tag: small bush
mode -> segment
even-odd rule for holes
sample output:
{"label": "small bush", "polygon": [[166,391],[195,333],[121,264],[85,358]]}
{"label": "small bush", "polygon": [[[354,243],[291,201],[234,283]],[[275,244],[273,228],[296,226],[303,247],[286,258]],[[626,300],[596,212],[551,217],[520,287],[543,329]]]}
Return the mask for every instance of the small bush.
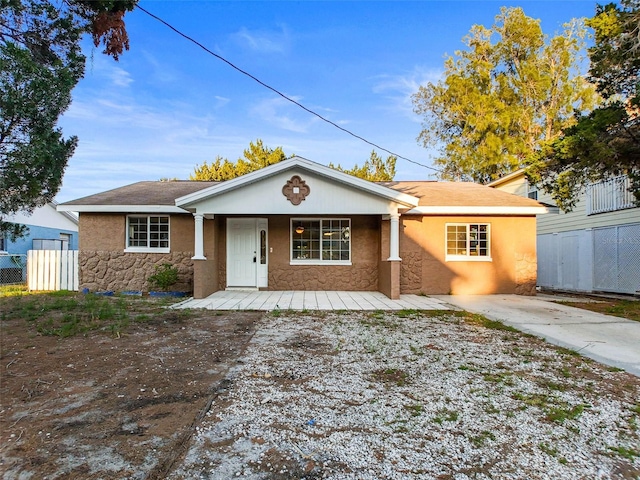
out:
{"label": "small bush", "polygon": [[148,283],[153,287],[165,291],[173,285],[177,283],[178,279],[178,272],[177,268],[167,263],[155,266],[155,274],[148,277]]}

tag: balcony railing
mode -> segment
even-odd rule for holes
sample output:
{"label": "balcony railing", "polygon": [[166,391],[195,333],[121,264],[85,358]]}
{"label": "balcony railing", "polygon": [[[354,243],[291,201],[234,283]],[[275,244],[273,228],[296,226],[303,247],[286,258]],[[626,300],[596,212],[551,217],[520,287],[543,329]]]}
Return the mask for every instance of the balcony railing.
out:
{"label": "balcony railing", "polygon": [[635,207],[635,197],[629,190],[630,183],[629,178],[625,175],[614,177],[607,180],[587,185],[586,192],[587,203],[586,207],[588,215],[610,212]]}

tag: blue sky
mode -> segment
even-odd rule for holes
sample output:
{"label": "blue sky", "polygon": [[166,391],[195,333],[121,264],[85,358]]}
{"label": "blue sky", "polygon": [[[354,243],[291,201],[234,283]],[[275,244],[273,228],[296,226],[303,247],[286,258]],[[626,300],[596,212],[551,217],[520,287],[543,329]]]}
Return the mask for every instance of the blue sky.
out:
{"label": "blue sky", "polygon": [[[410,97],[421,85],[441,79],[444,57],[463,47],[462,40],[473,24],[491,25],[501,6],[521,6],[527,15],[539,19],[546,34],[556,33],[573,17],[593,16],[596,2],[580,0],[522,1],[514,4],[500,1],[223,1],[141,1],[140,5],[252,75],[341,126],[389,150],[429,166],[434,155],[415,141],[421,129],[421,118],[413,112]],[[117,63],[86,42],[87,65],[85,77],[73,91],[73,103],[60,122],[65,136],[78,135],[80,144],[69,162],[57,201],[70,200],[141,180],[157,180],[163,177],[186,179],[197,164],[223,156],[235,161],[249,144],[259,138],[271,149],[282,145],[286,154],[296,154],[325,165],[331,162],[347,167],[367,161],[373,147],[317,119],[184,39],[138,9],[125,16],[132,47]],[[434,179],[432,170],[398,159],[396,180]]]}

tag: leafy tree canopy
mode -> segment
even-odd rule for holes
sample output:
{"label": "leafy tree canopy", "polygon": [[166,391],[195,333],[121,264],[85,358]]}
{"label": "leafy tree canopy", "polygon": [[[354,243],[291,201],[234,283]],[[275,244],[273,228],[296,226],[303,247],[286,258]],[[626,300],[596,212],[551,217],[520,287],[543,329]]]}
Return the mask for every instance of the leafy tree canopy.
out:
{"label": "leafy tree canopy", "polygon": [[636,0],[623,0],[620,5],[612,4],[597,7],[596,15],[586,23],[594,30],[595,42],[589,53],[591,62],[589,77],[605,100],[603,104],[589,114],[576,114],[576,124],[564,130],[562,136],[547,143],[535,157],[527,172],[529,179],[551,194],[562,210],[569,211],[574,207],[580,193],[587,184],[623,174],[628,175],[631,181],[631,189],[640,206],[640,146],[639,89],[638,76],[640,72],[640,2]]}
{"label": "leafy tree canopy", "polygon": [[[72,89],[83,76],[85,59],[80,50],[80,41],[83,33],[91,31],[96,45],[104,43],[106,53],[116,58],[129,45],[123,20],[124,10],[134,8],[135,1],[70,0],[61,3],[42,0],[0,0],[0,213],[2,217],[21,211],[29,213],[54,198],[60,188],[65,167],[77,144],[77,137],[64,138],[61,129],[57,127],[58,117],[70,106]],[[26,227],[4,222],[0,219],[0,235],[8,234],[13,237],[26,234]]]}
{"label": "leafy tree canopy", "polygon": [[372,182],[385,181],[392,181],[396,173],[395,164],[396,166],[397,157],[389,155],[385,161],[374,151],[372,151],[369,159],[360,168],[357,164],[351,169],[347,170],[342,168],[339,164],[335,166],[330,162],[329,167]]}
{"label": "leafy tree canopy", "polygon": [[195,180],[222,181],[229,180],[265,167],[279,162],[288,158],[283,151],[282,147],[278,147],[274,149],[265,146],[260,138],[254,143],[250,141],[249,148],[244,150],[243,155],[235,163],[219,156],[211,163],[205,162],[201,165],[196,166],[193,174],[190,175],[189,180]]}
{"label": "leafy tree canopy", "polygon": [[[251,142],[248,149],[244,150],[243,155],[235,163],[218,155],[215,160],[209,163],[205,162],[195,167],[194,173],[190,175],[189,180],[212,181],[220,181],[229,180],[290,158],[295,155],[286,155],[281,146],[274,149],[265,146],[261,140],[257,139],[255,143]],[[361,168],[357,165],[348,170],[344,169],[339,165],[335,166],[330,163],[329,167],[369,181],[391,181],[395,175],[395,165],[397,158],[390,155],[385,161],[373,151],[370,157]]]}
{"label": "leafy tree canopy", "polygon": [[595,89],[584,79],[579,70],[580,53],[583,49],[586,31],[582,23],[576,20],[566,25],[562,33],[550,38],[543,33],[539,21],[525,15],[521,8],[503,8],[490,29],[476,24],[464,39],[467,48],[446,59],[444,80],[422,86],[413,97],[414,111],[424,117],[423,129],[418,138],[425,147],[432,146],[440,148],[441,155],[434,162],[442,168],[441,178],[486,183],[524,166],[531,153],[539,149],[542,142],[557,138],[563,129],[575,123],[573,109],[590,109],[596,101]]}

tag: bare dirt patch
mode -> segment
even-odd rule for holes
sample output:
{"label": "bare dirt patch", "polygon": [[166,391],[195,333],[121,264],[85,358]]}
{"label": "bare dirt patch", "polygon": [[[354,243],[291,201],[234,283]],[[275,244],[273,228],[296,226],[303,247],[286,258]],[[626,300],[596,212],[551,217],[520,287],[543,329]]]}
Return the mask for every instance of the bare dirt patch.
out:
{"label": "bare dirt patch", "polygon": [[[0,473],[3,479],[24,478],[56,479],[141,478],[163,478],[189,441],[196,425],[217,395],[229,386],[225,376],[229,368],[237,363],[254,331],[254,324],[262,315],[254,311],[222,315],[207,311],[181,312],[163,309],[139,299],[124,308],[136,322],[120,318],[92,329],[67,337],[53,327],[70,323],[53,317],[60,314],[60,309],[47,310],[48,303],[18,298],[0,299],[1,340],[0,361]],[[43,334],[43,324],[58,332],[56,336]],[[121,302],[115,298],[104,302]],[[33,303],[37,307],[23,308]]]}

